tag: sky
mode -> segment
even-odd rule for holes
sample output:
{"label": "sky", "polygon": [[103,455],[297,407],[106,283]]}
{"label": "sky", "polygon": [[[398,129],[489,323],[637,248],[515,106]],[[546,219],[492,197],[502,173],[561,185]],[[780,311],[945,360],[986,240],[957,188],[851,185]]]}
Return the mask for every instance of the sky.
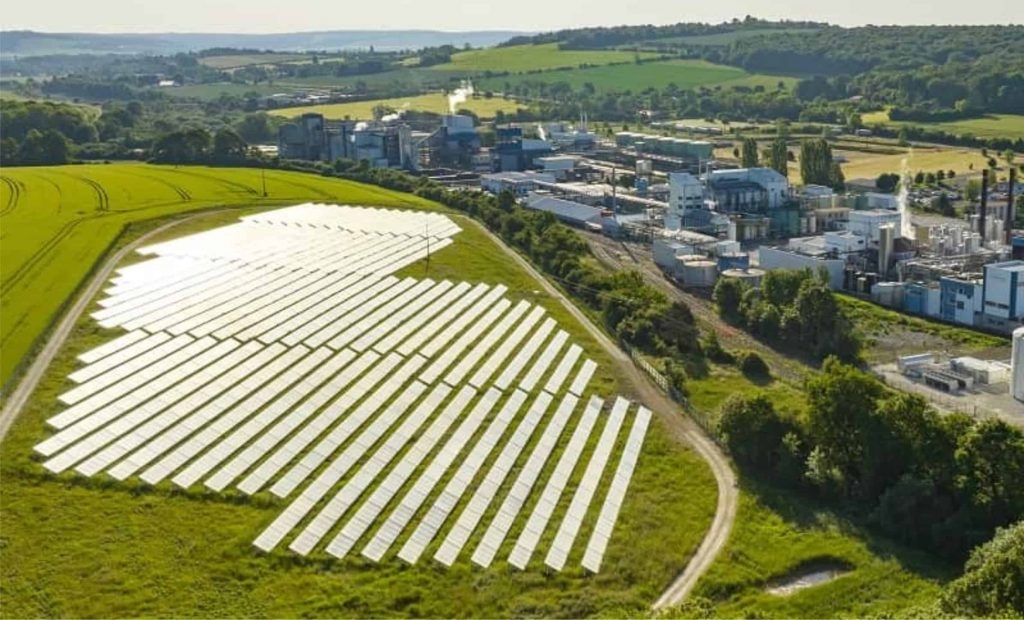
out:
{"label": "sky", "polygon": [[733,0],[729,2],[698,2],[691,0],[562,0],[517,0],[511,3],[482,0],[391,0],[378,4],[348,0],[331,0],[292,4],[278,0],[176,0],[172,2],[147,0],[49,0],[41,5],[26,1],[7,2],[0,25],[3,30],[26,29],[55,32],[211,32],[250,33],[362,29],[501,30],[546,31],[579,26],[690,22],[719,22],[749,14],[761,18],[824,21],[841,25],[888,24],[958,24],[1024,23],[1024,3],[1019,0],[975,0],[967,6],[960,0]]}

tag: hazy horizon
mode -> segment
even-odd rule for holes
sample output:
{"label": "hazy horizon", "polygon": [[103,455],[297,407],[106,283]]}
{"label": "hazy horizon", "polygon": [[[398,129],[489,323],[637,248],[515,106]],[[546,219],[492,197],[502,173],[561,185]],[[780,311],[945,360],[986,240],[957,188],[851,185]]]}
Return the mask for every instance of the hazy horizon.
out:
{"label": "hazy horizon", "polygon": [[863,0],[858,3],[823,6],[818,0],[741,0],[727,6],[684,6],[670,0],[651,0],[639,6],[601,0],[577,7],[574,3],[554,4],[537,0],[522,0],[506,10],[467,0],[394,0],[385,11],[350,11],[342,4],[320,6],[304,11],[283,11],[279,2],[268,0],[180,0],[174,3],[139,3],[132,0],[99,0],[89,3],[56,0],[42,14],[35,5],[18,3],[7,8],[2,30],[122,34],[191,33],[267,34],[337,30],[546,31],[577,27],[649,24],[660,25],[681,22],[720,22],[749,15],[765,19],[827,22],[843,26],[964,24],[968,25],[1021,24],[1024,16],[1019,4],[1010,0],[981,0],[965,12],[961,4],[946,0],[923,3],[893,3],[881,0]]}

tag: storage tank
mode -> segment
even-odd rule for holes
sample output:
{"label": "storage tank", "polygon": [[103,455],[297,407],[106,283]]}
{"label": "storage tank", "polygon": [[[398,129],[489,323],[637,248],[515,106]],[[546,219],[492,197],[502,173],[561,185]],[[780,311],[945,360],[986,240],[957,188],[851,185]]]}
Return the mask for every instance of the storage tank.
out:
{"label": "storage tank", "polygon": [[687,287],[701,288],[705,288],[714,286],[718,273],[717,263],[707,260],[695,260],[682,262],[682,277],[683,285]]}
{"label": "storage tank", "polygon": [[875,302],[888,307],[903,308],[904,287],[903,283],[891,282],[880,282],[873,286],[871,292],[873,298]]}
{"label": "storage tank", "polygon": [[1019,401],[1024,401],[1024,326],[1015,330],[1012,335],[1011,383],[1010,387],[1010,391],[1013,397]]}
{"label": "storage tank", "polygon": [[741,253],[726,253],[718,255],[718,267],[721,272],[733,269],[737,269],[742,270],[747,269],[750,265],[750,258],[749,254]]}
{"label": "storage tank", "polygon": [[734,279],[742,281],[752,288],[757,288],[761,285],[765,272],[764,270],[757,268],[737,269],[724,270],[721,274],[722,278]]}

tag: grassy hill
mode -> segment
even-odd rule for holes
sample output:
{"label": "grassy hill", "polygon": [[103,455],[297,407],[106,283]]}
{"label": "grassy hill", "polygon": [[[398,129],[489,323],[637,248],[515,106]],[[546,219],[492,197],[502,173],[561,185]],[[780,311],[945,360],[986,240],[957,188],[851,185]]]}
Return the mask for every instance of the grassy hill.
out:
{"label": "grassy hill", "polygon": [[877,123],[895,126],[908,125],[940,130],[956,135],[971,135],[981,138],[1006,138],[1011,139],[1024,138],[1024,115],[1006,114],[993,114],[975,118],[941,122],[895,121],[890,120],[887,111],[881,111],[864,115],[863,120],[865,124],[869,126]]}
{"label": "grassy hill", "polygon": [[673,83],[681,89],[691,89],[703,87],[762,86],[766,89],[776,89],[780,82],[788,89],[796,82],[795,78],[748,73],[739,68],[716,64],[701,60],[676,59],[665,61],[607,66],[500,77],[481,80],[478,85],[482,89],[502,91],[506,84],[513,86],[523,82],[568,83],[573,89],[579,89],[589,82],[598,92],[630,90],[638,93],[648,88],[662,89]]}
{"label": "grassy hill", "polygon": [[[453,55],[451,62],[433,66],[431,70],[442,71],[458,71],[474,73],[481,73],[486,71],[519,73],[523,72],[575,67],[582,65],[603,65],[615,63],[632,62],[637,55],[633,52],[614,50],[560,50],[555,43],[546,44],[497,47],[460,52]],[[655,58],[658,54],[640,53],[641,58]]]}
{"label": "grassy hill", "polygon": [[[215,494],[195,488],[182,492],[165,483],[152,487],[133,480],[121,483],[72,475],[49,476],[32,455],[32,446],[48,433],[44,420],[60,408],[54,396],[67,388],[77,354],[111,338],[89,318],[84,316],[42,382],[36,396],[0,447],[0,500],[4,507],[4,542],[0,549],[0,580],[4,585],[3,617],[72,616],[236,616],[369,617],[396,616],[447,617],[643,615],[657,595],[681,570],[702,539],[715,507],[715,483],[704,461],[673,439],[660,421],[652,425],[600,574],[588,577],[577,564],[582,551],[577,544],[566,571],[549,574],[534,565],[522,573],[499,561],[485,571],[470,564],[467,554],[449,570],[425,560],[412,567],[392,557],[377,565],[356,556],[337,561],[322,554],[302,559],[283,549],[267,555],[254,552],[251,539],[279,514],[281,503],[266,492],[250,498],[237,493]],[[253,194],[259,183],[259,170],[176,168],[125,165],[4,170],[22,192],[4,219],[4,233],[25,238],[12,260],[42,256],[41,266],[27,270],[14,301],[34,301],[39,312],[61,301],[115,237],[120,224],[211,206],[234,205],[242,208],[208,213],[162,236],[167,238],[229,223],[270,203],[312,199],[441,210],[440,205],[363,185],[292,173],[267,173],[269,200]],[[503,254],[477,225],[465,219],[453,245],[431,256],[431,275],[506,284],[512,297],[527,297],[547,310],[601,367],[596,380],[601,387],[631,395],[632,388],[617,378],[603,350],[554,298],[540,291],[531,277]],[[55,239],[43,222],[76,223],[72,237]],[[5,270],[4,287],[16,275]]]}
{"label": "grassy hill", "polygon": [[[399,110],[412,110],[445,114],[449,113],[449,104],[446,96],[439,93],[433,93],[415,96],[355,102],[281,108],[270,111],[272,115],[290,118],[306,113],[319,113],[330,119],[343,119],[347,117],[359,120],[368,120],[373,118],[373,108],[382,105]],[[473,97],[458,106],[458,110],[467,110],[482,118],[493,118],[498,110],[509,114],[529,105],[498,97],[491,98]]]}

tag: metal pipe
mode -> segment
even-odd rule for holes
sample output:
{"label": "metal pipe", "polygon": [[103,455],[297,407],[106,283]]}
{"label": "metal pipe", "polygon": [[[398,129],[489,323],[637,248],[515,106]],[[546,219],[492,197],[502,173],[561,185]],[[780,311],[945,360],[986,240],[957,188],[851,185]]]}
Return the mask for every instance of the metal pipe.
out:
{"label": "metal pipe", "polygon": [[1009,172],[1008,189],[1008,197],[1006,215],[1004,221],[1005,244],[1012,245],[1012,230],[1015,217],[1014,208],[1014,189],[1016,177],[1016,169],[1011,167]]}
{"label": "metal pipe", "polygon": [[979,215],[979,234],[980,232],[982,246],[984,245],[986,234],[987,201],[988,191],[988,170],[987,168],[982,171],[982,178]]}

